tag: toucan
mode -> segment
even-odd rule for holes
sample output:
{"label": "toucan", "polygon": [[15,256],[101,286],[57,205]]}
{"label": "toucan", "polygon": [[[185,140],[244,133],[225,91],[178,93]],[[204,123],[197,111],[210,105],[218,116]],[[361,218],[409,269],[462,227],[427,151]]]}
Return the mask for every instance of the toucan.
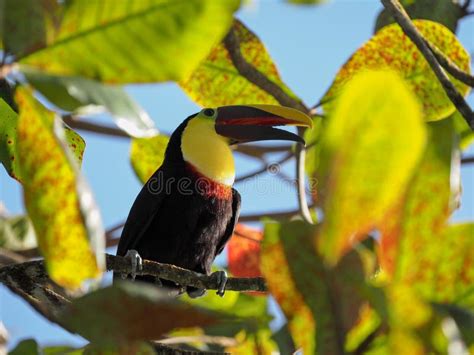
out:
{"label": "toucan", "polygon": [[[211,271],[211,265],[218,254],[222,252],[233,231],[238,220],[241,202],[240,194],[232,187],[236,176],[231,145],[243,143],[268,140],[285,140],[304,144],[304,140],[298,135],[273,126],[312,126],[311,118],[298,110],[286,107],[273,105],[234,105],[214,108],[205,108],[185,119],[172,134],[167,146],[163,163],[149,179],[138,194],[125,223],[118,246],[117,255],[130,257],[132,261],[132,278],[136,277],[136,268],[140,269],[141,258],[174,265],[208,275]],[[138,280],[155,283],[170,288],[183,291],[181,287],[169,281],[156,279],[146,275],[137,275]],[[227,278],[225,273],[221,271],[216,274],[219,283],[218,294],[223,295]],[[190,296],[195,297],[202,295],[206,290],[189,287],[185,289]]]}

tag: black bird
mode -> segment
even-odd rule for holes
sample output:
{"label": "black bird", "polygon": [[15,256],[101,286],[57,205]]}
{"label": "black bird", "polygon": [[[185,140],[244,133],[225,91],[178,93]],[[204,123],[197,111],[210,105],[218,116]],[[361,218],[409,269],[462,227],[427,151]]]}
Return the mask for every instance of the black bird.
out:
{"label": "black bird", "polygon": [[[240,106],[206,108],[184,120],[172,134],[167,147],[163,163],[142,188],[132,207],[124,227],[118,247],[117,255],[131,257],[133,265],[140,267],[141,258],[171,264],[201,273],[210,274],[211,266],[216,256],[221,253],[232,234],[239,215],[240,205],[240,194],[232,187],[235,176],[234,161],[230,146],[234,144],[266,140],[286,140],[305,143],[298,135],[272,127],[280,125],[311,126],[312,122],[308,116],[297,110],[281,106],[265,105]],[[156,280],[148,276],[136,276],[139,280],[160,283],[168,287],[175,288],[179,286],[166,280]],[[223,294],[226,280],[225,273],[219,271],[220,285],[218,294]],[[187,292],[192,296],[199,296],[206,291],[187,287]]]}

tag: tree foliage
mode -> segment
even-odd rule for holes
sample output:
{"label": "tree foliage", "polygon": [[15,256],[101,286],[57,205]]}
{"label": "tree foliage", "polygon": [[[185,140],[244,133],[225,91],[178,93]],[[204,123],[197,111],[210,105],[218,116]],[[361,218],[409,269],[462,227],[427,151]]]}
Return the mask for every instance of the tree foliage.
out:
{"label": "tree foliage", "polygon": [[[97,351],[152,354],[171,345],[147,343],[158,338],[178,348],[202,351],[228,351],[239,354],[302,351],[306,354],[381,353],[446,353],[453,343],[474,352],[474,223],[452,224],[449,217],[460,206],[460,152],[472,142],[473,134],[421,53],[386,10],[377,17],[374,36],[359,48],[341,68],[316,110],[308,108],[280,77],[276,65],[257,34],[235,17],[240,1],[108,0],[72,0],[68,1],[0,0],[0,42],[3,58],[0,68],[0,160],[9,175],[22,185],[26,216],[0,216],[0,248],[14,254],[38,248],[50,279],[21,273],[28,265],[18,263],[18,275],[32,277],[31,283],[20,284],[0,269],[0,280],[29,302],[44,316],[91,342],[85,348],[51,347],[42,349],[33,339],[22,341],[11,354],[38,353],[87,353]],[[80,170],[86,144],[75,128],[92,129],[80,124],[83,117],[98,109],[109,112],[119,130],[109,128],[108,133],[131,136],[130,161],[139,180],[144,183],[162,162],[167,140],[142,108],[127,95],[120,85],[174,81],[201,107],[234,104],[286,104],[312,115],[315,125],[311,131],[302,132],[308,141],[305,167],[306,177],[319,183],[312,187],[312,210],[321,212],[317,225],[288,218],[299,212],[277,214],[273,220],[262,214],[263,231],[239,224],[228,246],[228,268],[235,277],[265,277],[268,292],[228,292],[223,299],[211,293],[201,299],[171,298],[154,286],[123,282],[99,289],[94,288],[105,272],[104,246],[108,243],[93,196]],[[453,31],[467,10],[455,1],[446,0],[429,7],[424,0],[402,1],[423,37],[461,70],[469,74],[471,58]],[[270,328],[269,298],[275,298],[288,322],[279,330]],[[457,92],[466,97],[471,87],[450,75]],[[264,149],[239,152],[259,157],[272,152]],[[289,1],[296,5],[320,3],[314,1]],[[38,297],[37,290],[43,290],[46,298]],[[446,331],[448,323],[455,331]]]}

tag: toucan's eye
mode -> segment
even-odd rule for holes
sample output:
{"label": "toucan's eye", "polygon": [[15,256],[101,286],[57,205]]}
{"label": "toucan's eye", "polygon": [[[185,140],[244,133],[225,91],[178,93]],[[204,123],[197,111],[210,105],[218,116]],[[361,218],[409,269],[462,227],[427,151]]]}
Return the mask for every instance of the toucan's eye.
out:
{"label": "toucan's eye", "polygon": [[215,112],[213,109],[207,108],[209,109],[206,109],[203,111],[204,115],[209,117],[213,117]]}

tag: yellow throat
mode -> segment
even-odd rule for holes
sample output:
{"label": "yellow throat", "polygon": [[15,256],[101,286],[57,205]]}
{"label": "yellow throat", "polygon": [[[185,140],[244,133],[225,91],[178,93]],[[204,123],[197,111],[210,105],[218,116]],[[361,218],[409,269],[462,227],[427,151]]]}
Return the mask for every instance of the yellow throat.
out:
{"label": "yellow throat", "polygon": [[199,117],[190,120],[187,125],[182,134],[181,141],[181,148],[184,160],[193,165],[201,174],[214,181],[229,186],[233,185],[235,178],[235,168],[233,155],[226,139],[215,132],[214,121],[215,120]]}

